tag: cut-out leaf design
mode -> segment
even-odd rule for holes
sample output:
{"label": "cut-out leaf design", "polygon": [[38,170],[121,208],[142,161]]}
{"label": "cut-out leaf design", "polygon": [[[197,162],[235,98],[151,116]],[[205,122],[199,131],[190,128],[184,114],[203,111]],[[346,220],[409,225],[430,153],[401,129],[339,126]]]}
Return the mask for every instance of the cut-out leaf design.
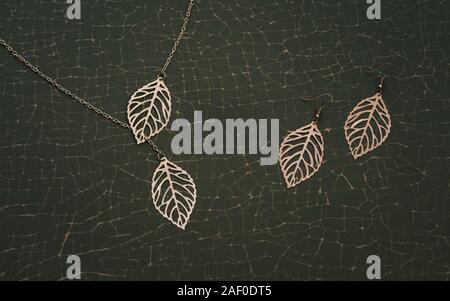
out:
{"label": "cut-out leaf design", "polygon": [[193,180],[189,174],[177,165],[163,158],[153,175],[151,188],[153,201],[156,208],[162,215],[178,227],[184,230],[186,225],[193,210],[196,200],[196,188]]}
{"label": "cut-out leaf design", "polygon": [[376,93],[376,94],[359,102],[353,110],[349,114],[345,123],[344,129],[347,142],[354,159],[356,159],[380,146],[387,139],[391,126],[391,119],[389,113],[380,93]]}
{"label": "cut-out leaf design", "polygon": [[288,188],[293,187],[299,183],[309,178],[316,173],[322,163],[324,147],[323,137],[318,128],[316,122],[313,121],[309,124],[288,134],[284,139],[280,147],[279,160],[283,176]]}
{"label": "cut-out leaf design", "polygon": [[158,77],[156,80],[144,86],[136,91],[131,97],[128,103],[127,112],[129,123],[133,131],[137,144],[143,143],[149,138],[160,132],[167,124],[170,118],[171,110],[171,95],[162,78]]}

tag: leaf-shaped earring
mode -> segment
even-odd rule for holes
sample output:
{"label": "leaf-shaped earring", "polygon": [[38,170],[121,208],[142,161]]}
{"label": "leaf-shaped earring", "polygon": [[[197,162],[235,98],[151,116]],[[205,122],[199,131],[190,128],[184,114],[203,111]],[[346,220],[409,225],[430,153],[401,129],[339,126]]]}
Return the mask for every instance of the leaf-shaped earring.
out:
{"label": "leaf-shaped earring", "polygon": [[143,143],[148,139],[160,132],[167,124],[170,118],[171,112],[171,96],[169,91],[164,82],[164,75],[159,74],[156,80],[144,86],[136,91],[131,97],[128,103],[127,112],[128,120],[136,140],[137,144]]}
{"label": "leaf-shaped earring", "polygon": [[364,99],[357,104],[348,116],[344,126],[345,134],[347,142],[354,159],[358,158],[380,146],[387,138],[390,132],[391,126],[391,118],[383,99],[383,84],[385,76],[383,76],[379,83],[377,91],[373,96]]}
{"label": "leaf-shaped earring", "polygon": [[[279,162],[284,180],[288,188],[294,187],[301,182],[306,180],[316,173],[322,164],[323,158],[324,144],[323,137],[317,126],[323,106],[321,106],[316,112],[312,122],[288,134],[283,140],[280,146],[279,155]],[[303,98],[303,100],[311,100],[326,95],[333,99],[331,95],[327,93],[313,98]]]}

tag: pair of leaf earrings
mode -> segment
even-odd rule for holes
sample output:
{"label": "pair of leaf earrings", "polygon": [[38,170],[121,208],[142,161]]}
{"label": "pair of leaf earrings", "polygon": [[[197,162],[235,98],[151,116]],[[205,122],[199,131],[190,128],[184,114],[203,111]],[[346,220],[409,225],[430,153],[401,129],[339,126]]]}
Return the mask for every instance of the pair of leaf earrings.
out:
{"label": "pair of leaf earrings", "polygon": [[[323,107],[321,106],[317,111],[312,122],[288,134],[283,140],[280,146],[279,155],[279,162],[284,179],[288,188],[294,187],[301,182],[306,180],[315,174],[319,169],[323,161],[324,143],[324,139],[317,125]],[[344,125],[345,136],[352,156],[356,159],[370,152],[381,145],[387,139],[391,126],[391,119],[388,111],[383,99],[383,91],[384,75],[380,81],[376,93],[372,96],[364,99],[357,104],[349,114]],[[311,100],[326,95],[333,99],[331,95],[327,93],[313,98],[305,98],[302,100]]]}

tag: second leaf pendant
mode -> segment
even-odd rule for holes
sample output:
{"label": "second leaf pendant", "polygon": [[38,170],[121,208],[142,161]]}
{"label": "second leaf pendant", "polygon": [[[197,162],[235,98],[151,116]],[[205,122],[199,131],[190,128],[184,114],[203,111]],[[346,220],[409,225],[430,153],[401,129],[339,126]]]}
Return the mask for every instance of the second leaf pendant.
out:
{"label": "second leaf pendant", "polygon": [[195,205],[196,199],[196,187],[194,182],[190,175],[180,167],[174,163],[169,161],[165,158],[162,158],[161,162],[153,174],[152,179],[151,190],[154,204],[157,210],[167,219],[180,228],[184,230]]}
{"label": "second leaf pendant", "polygon": [[171,111],[171,95],[161,76],[158,76],[157,79],[142,87],[135,92],[131,97],[128,103],[127,110],[127,117],[137,143],[139,144],[144,142],[158,133],[167,125],[170,119]]}

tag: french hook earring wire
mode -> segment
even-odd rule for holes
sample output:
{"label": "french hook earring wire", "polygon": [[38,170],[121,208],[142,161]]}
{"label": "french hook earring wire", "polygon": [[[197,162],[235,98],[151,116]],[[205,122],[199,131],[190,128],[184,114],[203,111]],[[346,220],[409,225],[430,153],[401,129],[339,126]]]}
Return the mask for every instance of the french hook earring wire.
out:
{"label": "french hook earring wire", "polygon": [[[317,96],[312,97],[308,96],[306,96],[301,98],[302,101],[309,101],[313,100],[326,96],[330,97],[332,103],[334,100],[333,96],[329,93],[325,93]],[[319,120],[322,109],[327,107],[329,106],[324,106],[322,103],[324,102],[321,102],[321,104],[318,109],[316,109],[313,119],[313,120],[316,124]]]}
{"label": "french hook earring wire", "polygon": [[[376,88],[376,92],[383,95],[384,89],[384,81],[386,77],[389,77],[389,75],[382,75],[381,77],[377,78],[377,81],[378,83]],[[371,75],[373,75],[370,73],[366,73]]]}
{"label": "french hook earring wire", "polygon": [[[378,93],[383,94],[384,90],[383,91],[384,86],[384,82],[385,78],[390,76],[393,72],[394,68],[394,65],[390,63],[384,63],[376,69],[372,71],[366,72],[366,74],[370,76],[374,76],[374,74],[377,74],[377,76],[376,76],[378,84],[376,89]],[[391,72],[384,72],[380,69],[383,69],[381,68],[388,65],[389,66],[391,66],[390,71]],[[380,76],[381,74],[381,78]]]}

